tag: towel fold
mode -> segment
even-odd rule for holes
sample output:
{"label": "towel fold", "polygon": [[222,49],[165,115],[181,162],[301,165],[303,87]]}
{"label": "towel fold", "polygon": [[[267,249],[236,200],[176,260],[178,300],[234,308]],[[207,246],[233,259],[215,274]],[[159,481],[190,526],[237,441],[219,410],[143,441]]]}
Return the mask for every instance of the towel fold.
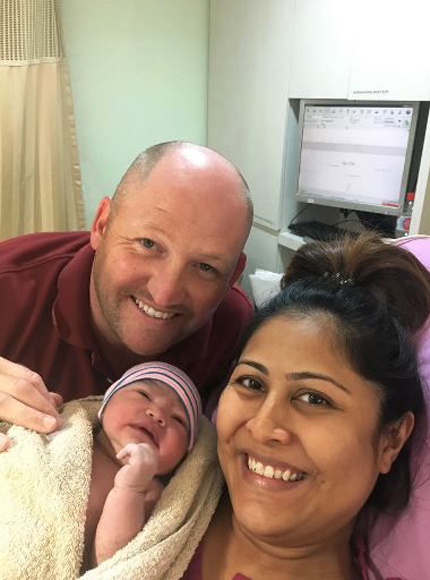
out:
{"label": "towel fold", "polygon": [[[0,455],[0,497],[2,503],[0,521],[0,580],[74,580],[78,578],[83,556],[86,507],[89,495],[93,444],[93,432],[101,399],[97,397],[69,403],[64,406],[63,415],[66,424],[59,432],[46,436],[19,427],[0,424],[0,430],[7,433],[13,440],[12,447]],[[216,438],[212,425],[203,417],[196,446],[179,467],[164,491],[151,516],[141,532],[127,545],[98,567],[85,573],[81,578],[87,580],[180,580],[216,509],[224,480],[216,459]]]}

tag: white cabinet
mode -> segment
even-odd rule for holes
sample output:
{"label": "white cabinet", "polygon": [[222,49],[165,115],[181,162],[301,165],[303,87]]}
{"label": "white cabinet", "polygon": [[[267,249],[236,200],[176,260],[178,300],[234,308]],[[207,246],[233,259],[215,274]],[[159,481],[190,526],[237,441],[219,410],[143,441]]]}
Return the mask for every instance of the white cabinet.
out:
{"label": "white cabinet", "polygon": [[351,0],[295,0],[294,13],[294,30],[291,73],[290,98],[346,98],[360,100],[411,100],[422,101],[430,99],[430,36],[428,32],[430,17],[430,0],[410,0],[406,3],[400,0],[362,0],[358,3]]}
{"label": "white cabinet", "polygon": [[411,0],[407,2],[396,0],[365,0],[358,5],[355,22],[355,44],[352,62],[349,95],[349,99],[394,100],[406,100],[419,101],[430,100],[430,37],[429,33],[430,11],[430,0]]}
{"label": "white cabinet", "polygon": [[228,157],[241,170],[249,184],[255,207],[255,222],[273,232],[279,230],[282,198],[282,172],[290,58],[291,30],[292,17],[291,12],[292,2],[285,0],[217,0],[211,2],[210,21],[208,126],[208,145]]}
{"label": "white cabinet", "polygon": [[351,22],[352,0],[296,0],[294,8],[293,40],[290,88],[290,98],[347,98],[349,87],[349,81],[353,44],[353,36],[351,32]]}
{"label": "white cabinet", "polygon": [[[430,20],[430,0],[410,0],[406,3],[382,0],[270,0],[211,0],[208,97],[208,144],[233,161],[249,183],[255,206],[255,222],[246,249],[248,256],[247,273],[257,267],[282,271],[292,253],[302,243],[301,239],[286,232],[289,223],[301,208],[294,196],[299,161],[298,142],[298,107],[300,98],[415,100],[430,101],[430,34],[426,33]],[[430,128],[427,128],[410,233],[430,233]],[[319,206],[307,213],[307,219],[320,219],[330,222],[330,216],[323,213],[326,208]]]}

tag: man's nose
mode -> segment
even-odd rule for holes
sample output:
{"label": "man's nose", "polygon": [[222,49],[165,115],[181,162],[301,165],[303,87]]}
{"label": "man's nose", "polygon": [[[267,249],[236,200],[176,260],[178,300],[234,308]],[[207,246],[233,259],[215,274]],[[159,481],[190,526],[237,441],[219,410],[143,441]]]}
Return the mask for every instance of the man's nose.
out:
{"label": "man's nose", "polygon": [[185,294],[185,276],[182,268],[178,265],[167,261],[164,261],[157,264],[152,271],[147,284],[147,288],[152,299],[156,306],[169,308],[179,305],[183,302]]}
{"label": "man's nose", "polygon": [[147,409],[146,412],[147,416],[148,416],[162,427],[166,426],[166,419],[162,409],[157,406],[153,406],[153,407]]}

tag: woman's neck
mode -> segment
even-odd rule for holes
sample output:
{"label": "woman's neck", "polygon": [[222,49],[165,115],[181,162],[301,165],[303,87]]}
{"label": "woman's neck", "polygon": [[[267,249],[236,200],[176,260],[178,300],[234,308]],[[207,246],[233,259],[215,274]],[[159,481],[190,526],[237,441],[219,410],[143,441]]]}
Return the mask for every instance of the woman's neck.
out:
{"label": "woman's neck", "polygon": [[276,545],[261,539],[250,537],[235,520],[228,497],[223,497],[220,507],[206,536],[203,563],[203,580],[231,580],[237,572],[253,580],[264,578],[272,580],[358,580],[362,577],[353,567],[348,537],[343,541],[327,541],[323,544],[304,546],[292,549],[280,544]]}

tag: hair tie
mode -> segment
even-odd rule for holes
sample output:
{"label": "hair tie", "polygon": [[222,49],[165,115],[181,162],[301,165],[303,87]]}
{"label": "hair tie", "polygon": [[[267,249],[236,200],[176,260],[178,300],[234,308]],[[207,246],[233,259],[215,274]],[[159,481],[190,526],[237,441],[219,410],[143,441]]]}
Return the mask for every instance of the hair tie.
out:
{"label": "hair tie", "polygon": [[353,277],[349,276],[347,276],[343,273],[339,272],[330,272],[326,271],[325,273],[324,271],[323,277],[327,279],[332,279],[342,286],[343,285],[353,285],[354,281]]}

